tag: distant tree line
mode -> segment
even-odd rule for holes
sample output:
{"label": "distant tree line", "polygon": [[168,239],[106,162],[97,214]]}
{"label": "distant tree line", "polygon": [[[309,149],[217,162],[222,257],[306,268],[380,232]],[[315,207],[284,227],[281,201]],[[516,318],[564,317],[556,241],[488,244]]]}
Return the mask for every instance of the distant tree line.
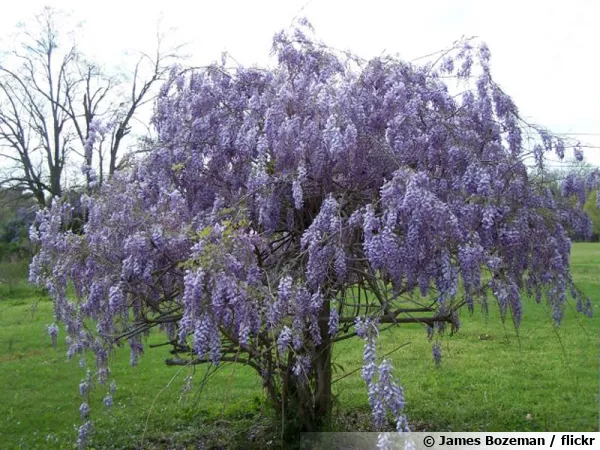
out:
{"label": "distant tree line", "polygon": [[20,188],[0,189],[0,261],[4,261],[15,258],[20,259],[30,257],[32,252],[28,237],[28,231],[35,218],[36,202],[31,196],[27,196]]}
{"label": "distant tree line", "polygon": [[46,207],[53,198],[62,196],[65,190],[73,187],[90,191],[98,187],[124,163],[125,143],[135,125],[150,130],[138,119],[144,106],[153,102],[159,83],[167,77],[172,64],[179,58],[178,49],[165,49],[162,36],[158,35],[154,54],[140,53],[134,61],[132,72],[113,73],[83,53],[77,44],[77,27],[71,24],[69,15],[47,6],[30,24],[22,25],[13,40],[15,46],[0,55],[0,187],[17,189],[11,192],[26,192],[42,207]]}

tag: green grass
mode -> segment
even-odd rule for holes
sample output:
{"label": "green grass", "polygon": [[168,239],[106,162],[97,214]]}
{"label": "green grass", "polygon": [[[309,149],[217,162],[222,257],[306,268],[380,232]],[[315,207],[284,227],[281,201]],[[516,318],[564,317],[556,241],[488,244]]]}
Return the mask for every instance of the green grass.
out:
{"label": "green grass", "polygon": [[28,261],[22,260],[9,261],[0,259],[0,300],[13,299],[21,299],[26,298],[32,295],[33,290],[31,286],[28,282]]}
{"label": "green grass", "polygon": [[[599,431],[599,340],[600,244],[574,244],[572,269],[575,280],[594,302],[595,318],[589,319],[569,309],[560,329],[553,329],[547,306],[525,301],[523,323],[517,335],[510,322],[503,326],[494,307],[486,320],[479,311],[461,316],[462,326],[458,334],[443,339],[444,359],[439,369],[432,362],[430,345],[421,326],[409,325],[381,334],[379,354],[383,354],[406,342],[411,343],[392,355],[395,371],[405,389],[408,415],[415,429],[445,431]],[[137,367],[129,367],[128,349],[120,349],[113,354],[112,374],[118,385],[114,408],[108,413],[100,403],[106,389],[100,386],[94,391],[92,405],[95,430],[93,445],[97,448],[140,448],[143,436],[145,448],[183,448],[203,439],[215,445],[250,447],[249,426],[263,448],[277,448],[278,443],[272,439],[274,431],[268,421],[259,380],[252,371],[243,367],[227,366],[215,374],[199,394],[205,368],[195,368],[192,392],[182,395],[185,376],[193,373],[188,369],[166,367],[167,347],[149,349]],[[13,283],[10,288],[0,283],[0,395],[3,413],[0,417],[0,434],[3,448],[73,448],[78,422],[78,384],[86,372],[76,361],[65,361],[64,335],[59,335],[59,348],[52,348],[44,326],[52,322],[52,305],[49,300],[23,283]],[[368,411],[364,384],[357,372],[335,384],[337,421],[334,426],[339,429],[363,427]],[[336,347],[336,362],[348,372],[361,366],[362,344],[348,339]],[[153,336],[149,342],[160,343],[160,336]]]}

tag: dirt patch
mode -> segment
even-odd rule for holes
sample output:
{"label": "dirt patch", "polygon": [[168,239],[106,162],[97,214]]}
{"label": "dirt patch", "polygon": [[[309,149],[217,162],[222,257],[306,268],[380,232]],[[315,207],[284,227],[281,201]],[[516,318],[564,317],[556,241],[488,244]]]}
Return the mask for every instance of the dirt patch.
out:
{"label": "dirt patch", "polygon": [[18,352],[4,355],[0,355],[0,363],[8,362],[17,360],[26,359],[34,357],[43,355],[45,352],[42,350],[34,350],[27,352]]}

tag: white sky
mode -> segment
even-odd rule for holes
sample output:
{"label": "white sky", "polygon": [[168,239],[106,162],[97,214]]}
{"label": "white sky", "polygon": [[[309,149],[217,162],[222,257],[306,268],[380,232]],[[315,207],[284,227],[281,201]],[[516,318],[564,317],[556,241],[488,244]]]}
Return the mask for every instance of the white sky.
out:
{"label": "white sky", "polygon": [[20,0],[3,4],[0,19],[0,36],[11,32],[16,23],[29,18],[46,4],[71,11],[75,18],[84,22],[82,48],[108,64],[123,56],[125,50],[152,50],[158,21],[161,16],[161,30],[175,29],[170,40],[178,43],[187,42],[192,64],[203,65],[219,59],[222,51],[226,51],[242,64],[267,63],[273,33],[289,26],[296,15],[306,17],[315,27],[317,37],[336,48],[347,49],[366,57],[387,53],[398,53],[406,59],[412,59],[447,47],[462,36],[479,36],[491,48],[493,71],[496,79],[513,98],[526,118],[560,133],[589,133],[597,135],[580,136],[581,141],[598,147],[584,152],[588,161],[600,166],[600,24],[600,0],[509,0],[499,1],[455,0],[397,1],[289,0],[212,0],[113,1],[58,0],[52,1]]}

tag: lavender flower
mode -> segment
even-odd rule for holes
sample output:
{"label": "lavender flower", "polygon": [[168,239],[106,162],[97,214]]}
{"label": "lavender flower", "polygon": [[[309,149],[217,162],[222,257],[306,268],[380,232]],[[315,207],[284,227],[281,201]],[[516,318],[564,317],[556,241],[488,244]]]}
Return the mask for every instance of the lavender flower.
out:
{"label": "lavender flower", "polygon": [[364,353],[364,364],[361,373],[363,378],[368,384],[372,381],[374,376],[376,372],[376,350],[375,341],[372,337],[367,340],[365,344]]}
{"label": "lavender flower", "polygon": [[92,431],[92,424],[90,421],[86,421],[85,423],[80,426],[78,430],[78,434],[77,445],[79,450],[84,450],[87,448],[87,444],[89,437],[89,435]]}
{"label": "lavender flower", "polygon": [[79,395],[85,398],[87,395],[89,391],[89,387],[90,387],[88,380],[83,380],[79,385]]}
{"label": "lavender flower", "polygon": [[379,433],[377,441],[377,449],[380,450],[389,450],[391,444],[389,434],[390,433],[384,432],[380,433]]}
{"label": "lavender flower", "polygon": [[346,258],[344,251],[341,247],[335,248],[335,260],[334,264],[336,276],[339,282],[343,282],[345,279],[347,271]]}
{"label": "lavender flower", "polygon": [[584,157],[583,151],[581,148],[580,144],[578,143],[576,147],[574,149],[574,155],[576,160],[580,162],[583,161]]}
{"label": "lavender flower", "polygon": [[107,395],[103,398],[103,404],[108,408],[112,407],[113,403],[113,398],[111,394]]}
{"label": "lavender flower", "polygon": [[80,412],[81,419],[84,420],[88,418],[90,412],[90,408],[87,402],[83,402],[80,406],[79,410]]}
{"label": "lavender flower", "polygon": [[331,336],[335,335],[338,331],[339,327],[339,312],[337,307],[337,303],[335,300],[331,300],[330,313],[328,324],[329,334]]}
{"label": "lavender flower", "polygon": [[300,379],[302,382],[306,382],[309,378],[311,366],[310,359],[308,356],[301,355],[296,358],[296,361],[292,369],[292,371],[296,377]]}
{"label": "lavender flower", "polygon": [[55,348],[57,344],[57,338],[59,330],[57,325],[56,324],[52,324],[47,327],[48,333],[48,334],[51,338],[52,344]]}
{"label": "lavender flower", "polygon": [[442,355],[442,349],[441,345],[439,341],[437,341],[433,343],[432,348],[432,353],[433,359],[437,367],[441,365]]}
{"label": "lavender flower", "polygon": [[298,174],[296,178],[293,183],[293,197],[296,210],[297,209],[302,209],[304,199],[303,196],[302,183],[305,181],[307,172],[303,166],[298,167]]}
{"label": "lavender flower", "polygon": [[297,210],[298,209],[302,209],[303,203],[303,194],[301,182],[297,180],[296,179],[293,183],[293,192],[294,204]]}
{"label": "lavender flower", "polygon": [[288,326],[284,326],[277,340],[278,349],[280,354],[284,355],[291,342],[292,338],[292,331]]}

